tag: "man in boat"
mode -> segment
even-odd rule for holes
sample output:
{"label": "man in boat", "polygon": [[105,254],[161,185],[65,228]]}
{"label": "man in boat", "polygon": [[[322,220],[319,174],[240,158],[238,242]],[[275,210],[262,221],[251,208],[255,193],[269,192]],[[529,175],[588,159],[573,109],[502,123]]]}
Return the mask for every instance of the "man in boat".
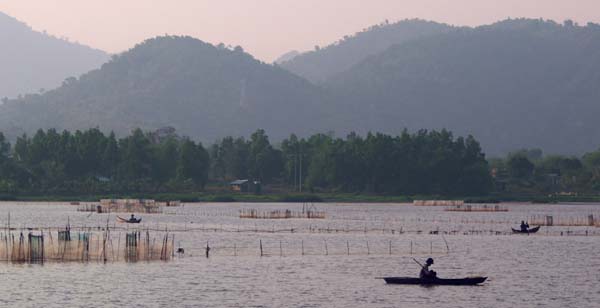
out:
{"label": "man in boat", "polygon": [[131,222],[136,222],[137,220],[134,215],[135,214],[131,214],[131,216],[129,220]]}
{"label": "man in boat", "polygon": [[434,260],[432,258],[428,258],[424,266],[422,266],[419,277],[422,279],[432,279],[437,278],[437,273],[434,271],[429,269],[430,266],[434,264]]}
{"label": "man in boat", "polygon": [[529,228],[529,227],[528,223],[526,223],[523,221],[522,220],[520,227],[521,231],[523,232],[527,232]]}

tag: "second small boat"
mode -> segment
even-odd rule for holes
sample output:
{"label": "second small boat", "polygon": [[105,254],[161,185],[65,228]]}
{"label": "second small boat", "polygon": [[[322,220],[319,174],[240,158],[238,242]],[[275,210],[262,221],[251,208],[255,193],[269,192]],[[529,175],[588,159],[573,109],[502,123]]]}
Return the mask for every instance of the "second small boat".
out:
{"label": "second small boat", "polygon": [[140,223],[142,219],[143,218],[133,218],[127,219],[117,216],[117,221],[123,223]]}
{"label": "second small boat", "polygon": [[540,228],[540,226],[538,226],[533,228],[525,230],[525,231],[512,228],[513,233],[525,234],[529,234],[538,232]]}

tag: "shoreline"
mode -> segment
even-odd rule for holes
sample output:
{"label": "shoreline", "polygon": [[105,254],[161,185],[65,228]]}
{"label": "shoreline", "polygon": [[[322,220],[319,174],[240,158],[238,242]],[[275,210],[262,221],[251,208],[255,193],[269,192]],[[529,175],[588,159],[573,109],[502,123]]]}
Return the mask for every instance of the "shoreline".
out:
{"label": "shoreline", "polygon": [[521,203],[543,204],[554,203],[600,203],[600,195],[563,196],[521,195],[495,195],[471,197],[428,195],[409,196],[405,195],[392,196],[388,195],[378,195],[343,193],[288,194],[261,194],[223,193],[198,193],[150,193],[146,194],[138,193],[127,194],[55,195],[14,195],[0,194],[0,201],[33,202],[96,202],[102,199],[152,199],[160,201],[178,200],[189,203],[198,202],[231,203],[239,202],[248,203],[348,203],[411,203],[415,200],[463,200],[468,204]]}

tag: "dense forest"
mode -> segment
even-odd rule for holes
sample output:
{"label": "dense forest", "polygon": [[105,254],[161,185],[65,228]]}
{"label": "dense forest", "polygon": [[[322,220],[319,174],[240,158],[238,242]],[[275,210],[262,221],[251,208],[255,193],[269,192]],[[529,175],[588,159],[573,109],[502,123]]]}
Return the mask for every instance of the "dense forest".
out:
{"label": "dense forest", "polygon": [[539,149],[526,149],[510,153],[507,157],[489,159],[490,170],[494,179],[496,191],[517,194],[538,194],[542,193],[571,196],[581,194],[598,194],[600,190],[600,150],[587,153],[580,157],[572,156],[546,155]]}
{"label": "dense forest", "polygon": [[0,132],[0,195],[36,194],[57,195],[200,192],[209,187],[229,190],[228,182],[238,179],[248,179],[261,182],[268,194],[270,187],[277,187],[279,192],[359,193],[365,194],[386,195],[484,196],[492,194],[506,195],[587,194],[600,192],[600,151],[587,153],[583,157],[543,156],[541,150],[522,150],[501,158],[486,159],[477,141],[472,136],[455,138],[449,131],[419,131],[412,133],[405,131],[396,136],[377,133],[363,136],[352,133],[344,138],[336,138],[329,134],[316,134],[304,139],[292,135],[276,145],[272,144],[264,130],[258,130],[249,137],[226,137],[206,147],[187,138],[178,136],[171,127],[148,133],[137,129],[124,138],[116,138],[113,133],[106,135],[97,129],[72,132],[51,130],[39,130],[31,137],[22,135],[12,146]]}
{"label": "dense forest", "polygon": [[302,189],[315,192],[359,192],[383,194],[432,194],[453,195],[486,194],[492,187],[488,165],[477,141],[473,137],[456,138],[448,131],[421,131],[411,134],[405,131],[400,135],[368,134],[365,138],[352,133],[343,139],[319,133],[305,139],[292,135],[277,146],[272,145],[264,130],[258,130],[247,139],[243,137],[227,137],[206,148],[200,143],[177,136],[171,128],[149,133],[137,129],[124,138],[117,139],[114,134],[105,135],[98,129],[72,132],[51,130],[37,130],[32,137],[22,136],[11,146],[0,133],[0,193],[25,194],[74,194],[152,192],[178,192],[201,191],[208,185],[224,186],[234,179],[251,179],[269,185],[283,185],[289,191]]}
{"label": "dense forest", "polygon": [[36,32],[27,25],[5,14],[0,11],[0,40],[3,44],[0,54],[0,67],[3,71],[0,75],[0,99],[11,98],[30,93],[38,93],[58,87],[65,78],[72,76],[77,76],[99,67],[111,57],[105,52],[82,45],[64,38],[55,37],[43,32]]}
{"label": "dense forest", "polygon": [[30,193],[46,193],[50,194],[123,192],[200,189],[206,184],[209,165],[208,153],[203,146],[188,139],[169,135],[147,134],[138,129],[133,131],[131,135],[118,140],[113,133],[106,135],[96,128],[73,133],[66,131],[60,133],[53,129],[45,131],[40,129],[33,137],[23,136],[18,138],[13,146],[6,142],[4,136],[0,133],[0,175],[0,191],[7,193],[25,192]]}

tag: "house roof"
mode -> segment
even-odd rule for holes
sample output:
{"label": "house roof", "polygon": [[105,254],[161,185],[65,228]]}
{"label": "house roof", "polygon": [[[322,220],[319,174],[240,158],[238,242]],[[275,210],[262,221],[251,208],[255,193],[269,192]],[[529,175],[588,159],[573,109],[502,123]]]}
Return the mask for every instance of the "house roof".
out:
{"label": "house roof", "polygon": [[242,180],[236,180],[232,182],[230,182],[230,185],[241,185],[246,183],[249,181],[246,179]]}

